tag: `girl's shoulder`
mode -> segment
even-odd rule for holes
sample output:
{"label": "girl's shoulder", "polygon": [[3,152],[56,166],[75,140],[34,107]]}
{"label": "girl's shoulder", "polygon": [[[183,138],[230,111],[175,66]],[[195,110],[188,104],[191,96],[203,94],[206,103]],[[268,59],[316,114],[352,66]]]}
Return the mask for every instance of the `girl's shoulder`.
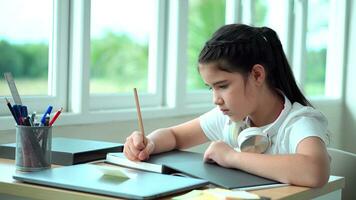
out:
{"label": "girl's shoulder", "polygon": [[223,139],[223,131],[228,119],[227,115],[226,117],[217,107],[205,113],[199,117],[200,125],[203,131],[208,138],[213,141],[214,140],[219,140]]}
{"label": "girl's shoulder", "polygon": [[298,103],[293,103],[289,112],[285,119],[281,125],[278,134],[278,138],[277,140],[281,142],[281,146],[279,148],[279,152],[290,153],[295,153],[297,148],[298,143],[304,139],[311,136],[315,136],[321,138],[327,146],[329,143],[329,138],[328,123],[327,119],[321,112],[314,108],[309,106],[304,106]]}
{"label": "girl's shoulder", "polygon": [[221,112],[217,106],[209,111],[203,114],[199,117],[201,125],[202,124],[213,124],[222,128],[226,123],[228,121],[228,117]]}
{"label": "girl's shoulder", "polygon": [[319,121],[327,126],[327,119],[323,114],[323,113],[316,109],[310,106],[304,106],[297,102],[294,102],[291,106],[291,108],[286,121],[291,120],[297,120],[302,118],[306,118],[315,119]]}
{"label": "girl's shoulder", "polygon": [[281,129],[291,128],[291,126],[303,126],[303,123],[307,122],[309,124],[313,124],[322,126],[327,127],[328,123],[326,117],[318,110],[310,106],[305,106],[297,102],[290,102],[290,101],[286,96],[285,99],[285,107],[280,117],[281,121],[279,122],[280,126]]}
{"label": "girl's shoulder", "polygon": [[200,116],[200,118],[221,118],[226,119],[227,116],[226,116],[220,111],[218,107],[216,107],[212,109],[205,113]]}

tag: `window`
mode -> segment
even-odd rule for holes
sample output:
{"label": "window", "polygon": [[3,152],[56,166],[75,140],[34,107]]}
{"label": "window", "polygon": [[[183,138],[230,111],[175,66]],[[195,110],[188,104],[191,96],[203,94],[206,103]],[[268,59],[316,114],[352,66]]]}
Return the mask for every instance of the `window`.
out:
{"label": "window", "polygon": [[140,95],[144,97],[143,105],[156,105],[160,104],[161,95],[158,87],[163,87],[157,84],[157,69],[161,67],[157,64],[156,60],[160,58],[157,51],[157,43],[159,20],[158,2],[153,0],[148,1],[132,0],[91,0],[91,33],[90,74],[90,81],[91,109],[98,109],[134,106],[131,101],[124,100],[132,97],[132,90],[134,87],[138,88]]}
{"label": "window", "polygon": [[[67,69],[68,65],[67,61],[68,27],[68,15],[62,10],[69,10],[68,1],[57,1],[37,0],[31,1],[18,0],[10,2],[0,1],[0,44],[1,48],[0,63],[0,96],[7,96],[13,105],[13,102],[7,83],[4,80],[3,73],[8,71],[12,73],[23,104],[28,106],[28,112],[36,111],[39,113],[44,111],[49,105],[53,105],[55,109],[62,106],[66,111]],[[0,115],[11,116],[8,109],[4,106],[0,111]],[[13,125],[10,117],[3,119],[8,126]]]}
{"label": "window", "polygon": [[[28,105],[32,111],[42,112],[50,105],[64,108],[66,113],[62,114],[64,124],[103,122],[132,119],[136,118],[132,88],[138,88],[144,118],[193,114],[205,112],[212,107],[211,94],[206,88],[197,70],[198,55],[205,43],[217,29],[227,23],[244,23],[259,26],[269,26],[278,33],[298,83],[308,96],[322,96],[322,98],[341,98],[343,72],[344,58],[346,44],[345,39],[347,28],[347,1],[325,0],[302,1],[296,0],[258,0],[252,1],[230,0],[181,0],[177,1],[155,0],[52,0],[18,0],[8,1],[0,0],[0,74],[8,71],[12,72],[24,104]],[[13,127],[13,123],[5,104],[0,104],[0,116],[1,129]],[[10,96],[9,90],[3,78],[0,78],[0,96]]]}
{"label": "window", "polygon": [[[148,64],[149,36],[151,32],[150,28],[154,26],[154,13],[156,12],[153,1],[125,0],[91,0],[91,57],[90,80],[90,93],[94,94],[101,93],[109,93],[132,92],[133,87],[139,88],[141,92],[147,91],[148,75]],[[137,17],[137,13],[140,13],[139,17]]]}
{"label": "window", "polygon": [[273,8],[272,7],[271,5],[274,3],[266,0],[256,0],[254,4],[254,13],[253,24],[260,27],[263,26],[267,26],[267,22],[270,22],[269,15],[273,13],[269,11]]}
{"label": "window", "polygon": [[276,31],[281,41],[285,51],[288,55],[288,45],[289,47],[287,35],[288,28],[287,24],[289,23],[288,18],[288,1],[282,0],[255,0],[253,6],[254,6],[254,10],[253,25],[260,27],[266,26],[271,28]]}
{"label": "window", "polygon": [[345,46],[345,38],[346,4],[342,2],[331,1],[327,0],[318,0],[316,1],[296,1],[294,5],[295,14],[294,39],[294,45],[293,66],[296,79],[306,95],[310,97],[327,98],[339,98],[342,90],[342,81],[343,67],[337,67],[344,65],[344,58],[339,52],[337,57],[334,49],[339,49],[342,53]]}
{"label": "window", "polygon": [[203,102],[206,105],[212,105],[211,100],[212,99],[211,94],[208,90],[200,76],[197,69],[198,65],[198,58],[199,54],[205,43],[212,35],[216,30],[225,24],[225,19],[226,11],[225,13],[226,3],[224,0],[189,0],[188,13],[188,20],[187,24],[188,28],[187,39],[187,70],[185,84],[186,97],[184,100],[184,104],[191,104],[202,105]]}
{"label": "window", "polygon": [[325,81],[326,61],[328,37],[329,11],[329,0],[315,0],[313,1],[308,1],[308,17],[306,41],[306,79],[304,88],[306,95],[311,96],[321,96],[325,94]]}
{"label": "window", "polygon": [[[327,0],[305,1],[289,1],[257,0],[252,4],[254,13],[253,15],[253,24],[257,26],[268,26],[274,29],[280,37],[285,52],[288,58],[297,80],[301,88],[308,97],[325,96],[325,84],[327,60],[328,36],[329,38],[330,2]],[[335,38],[330,39],[335,41]]]}
{"label": "window", "polygon": [[188,92],[192,92],[190,91],[205,89],[206,87],[199,75],[197,70],[198,58],[200,51],[203,47],[205,43],[212,35],[217,29],[225,24],[225,1],[221,0],[189,0],[188,29],[188,49],[187,82],[187,88]]}
{"label": "window", "polygon": [[48,95],[48,83],[49,43],[51,30],[52,8],[52,2],[47,0],[43,0],[25,1],[21,0],[5,1],[1,0],[0,3],[0,70],[1,77],[0,82],[0,96],[11,96],[10,91],[3,77],[3,72],[11,72],[15,79],[20,95]]}

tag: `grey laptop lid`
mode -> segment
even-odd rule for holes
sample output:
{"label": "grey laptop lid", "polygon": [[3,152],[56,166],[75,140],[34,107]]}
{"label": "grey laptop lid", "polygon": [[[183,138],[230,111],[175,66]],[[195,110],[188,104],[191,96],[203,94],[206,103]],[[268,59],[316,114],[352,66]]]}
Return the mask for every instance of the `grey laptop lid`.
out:
{"label": "grey laptop lid", "polygon": [[203,160],[203,154],[191,152],[176,150],[178,151],[173,151],[151,156],[147,162],[163,165],[179,172],[195,177],[207,180],[211,183],[228,189],[254,187],[267,185],[278,184],[279,182],[248,173],[237,169],[231,169],[222,167],[215,164],[205,163]]}
{"label": "grey laptop lid", "polygon": [[134,199],[152,199],[200,187],[209,183],[205,180],[154,173],[140,171],[136,171],[136,176],[129,179],[124,179],[116,177],[103,175],[94,164],[80,164],[78,165],[68,166],[50,169],[37,172],[24,173],[16,172],[13,177],[14,179],[26,182],[61,188],[105,195],[123,198]]}

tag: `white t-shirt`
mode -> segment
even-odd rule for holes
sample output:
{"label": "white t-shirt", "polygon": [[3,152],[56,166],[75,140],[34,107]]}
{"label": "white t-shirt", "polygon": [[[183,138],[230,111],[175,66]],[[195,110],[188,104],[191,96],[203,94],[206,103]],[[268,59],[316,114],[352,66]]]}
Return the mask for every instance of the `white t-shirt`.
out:
{"label": "white t-shirt", "polygon": [[[308,137],[314,136],[320,138],[325,144],[329,143],[327,124],[328,125],[327,120],[323,114],[311,107],[302,105],[296,102],[291,105],[291,102],[285,96],[285,101],[284,108],[279,116],[276,120],[273,130],[272,134],[269,134],[271,145],[265,153],[268,154],[291,154],[296,153],[298,143]],[[210,111],[200,116],[200,125],[208,138],[212,141],[222,140],[229,145],[239,151],[236,139],[232,139],[229,135],[231,130],[231,122],[228,116],[224,115],[218,108],[215,108]],[[266,129],[269,125],[267,125],[259,128]]]}

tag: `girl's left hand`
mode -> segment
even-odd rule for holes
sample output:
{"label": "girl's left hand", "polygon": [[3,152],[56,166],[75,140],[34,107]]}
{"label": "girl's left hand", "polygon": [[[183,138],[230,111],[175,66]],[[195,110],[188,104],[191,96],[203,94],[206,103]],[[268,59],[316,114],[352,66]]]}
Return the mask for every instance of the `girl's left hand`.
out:
{"label": "girl's left hand", "polygon": [[231,155],[234,153],[236,153],[236,151],[228,145],[222,141],[215,141],[217,142],[212,142],[205,152],[204,157],[204,161],[207,162],[215,162],[219,165],[227,168],[232,167],[229,163],[232,163],[228,161],[231,161],[232,157]]}

